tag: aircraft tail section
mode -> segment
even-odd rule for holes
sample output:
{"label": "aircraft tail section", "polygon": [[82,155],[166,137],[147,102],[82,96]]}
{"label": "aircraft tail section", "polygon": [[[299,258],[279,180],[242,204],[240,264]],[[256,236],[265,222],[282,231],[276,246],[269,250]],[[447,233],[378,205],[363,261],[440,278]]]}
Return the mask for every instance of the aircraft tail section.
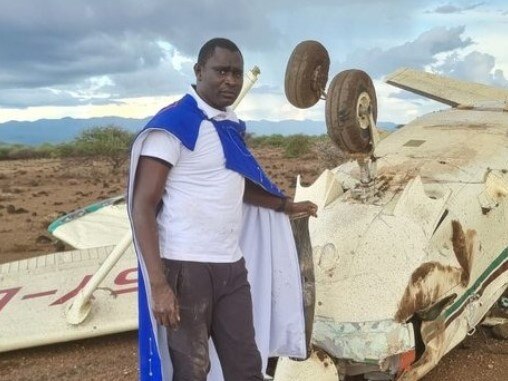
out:
{"label": "aircraft tail section", "polygon": [[504,89],[476,83],[464,81],[422,71],[408,68],[401,68],[386,77],[385,82],[408,91],[415,93],[436,101],[455,107],[459,105],[472,105],[479,102],[494,101],[508,101],[508,89]]}

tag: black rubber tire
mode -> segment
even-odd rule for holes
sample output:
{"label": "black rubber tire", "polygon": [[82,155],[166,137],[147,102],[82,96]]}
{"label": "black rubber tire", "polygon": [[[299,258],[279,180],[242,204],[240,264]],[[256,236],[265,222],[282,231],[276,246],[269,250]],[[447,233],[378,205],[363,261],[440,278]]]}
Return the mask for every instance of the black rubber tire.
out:
{"label": "black rubber tire", "polygon": [[[317,41],[308,40],[300,43],[295,47],[288,61],[285,76],[285,93],[288,100],[293,106],[304,109],[312,106],[317,103],[326,87],[330,62],[329,56],[325,47]],[[314,79],[317,71],[317,81]]]}
{"label": "black rubber tire", "polygon": [[371,79],[368,74],[360,70],[346,70],[336,75],[333,79],[328,89],[325,110],[327,130],[330,138],[342,150],[351,154],[368,154],[372,149],[372,137],[369,129],[361,128],[357,116],[357,104],[359,96],[366,91],[370,98],[370,104],[375,122],[377,119],[377,102],[375,90]]}

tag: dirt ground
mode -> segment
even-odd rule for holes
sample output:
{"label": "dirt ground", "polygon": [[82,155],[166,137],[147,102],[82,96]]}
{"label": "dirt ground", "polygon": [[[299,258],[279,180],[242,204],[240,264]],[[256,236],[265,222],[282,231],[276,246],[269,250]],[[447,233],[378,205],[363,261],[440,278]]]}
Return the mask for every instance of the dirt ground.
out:
{"label": "dirt ground", "polygon": [[[61,215],[99,200],[122,194],[126,183],[125,169],[112,173],[110,164],[104,160],[93,161],[78,159],[43,159],[37,160],[0,161],[0,264],[69,248],[53,239],[46,230],[49,223]],[[137,380],[136,332],[129,332],[105,337],[4,353],[0,353],[0,380],[11,381],[76,380]],[[443,359],[440,363],[424,380],[429,381],[450,381],[475,380],[504,381],[508,379],[508,341],[494,340],[488,330],[483,328],[466,340]],[[256,149],[256,154],[268,173],[290,196],[294,193],[296,174],[301,174],[303,183],[310,184],[326,165],[316,152],[297,159],[284,159],[280,149]]]}

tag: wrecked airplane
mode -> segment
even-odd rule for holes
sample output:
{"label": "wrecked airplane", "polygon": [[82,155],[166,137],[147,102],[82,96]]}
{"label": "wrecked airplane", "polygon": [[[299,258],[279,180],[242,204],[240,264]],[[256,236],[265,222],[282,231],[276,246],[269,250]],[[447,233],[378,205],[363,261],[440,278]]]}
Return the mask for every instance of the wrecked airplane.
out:
{"label": "wrecked airplane", "polygon": [[326,171],[309,188],[297,184],[295,200],[309,199],[319,205],[319,217],[309,221],[315,283],[315,305],[309,358],[304,361],[279,359],[274,381],[343,380],[418,380],[435,367],[442,357],[471,333],[508,287],[508,143],[508,90],[470,83],[410,69],[401,69],[386,77],[387,83],[446,104],[452,108],[422,116],[379,141],[376,130],[377,100],[372,80],[361,70],[347,70],[336,75],[325,92],[329,63],[328,52],[319,42],[305,41],[296,47],[288,63],[285,82],[287,99],[296,107],[307,108],[324,98],[328,136],[352,160]]}

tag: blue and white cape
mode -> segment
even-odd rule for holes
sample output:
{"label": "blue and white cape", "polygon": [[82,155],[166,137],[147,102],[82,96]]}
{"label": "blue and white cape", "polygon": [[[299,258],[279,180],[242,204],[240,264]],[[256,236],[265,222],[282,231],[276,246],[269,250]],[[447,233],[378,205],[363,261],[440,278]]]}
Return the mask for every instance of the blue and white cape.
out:
{"label": "blue and white cape", "polygon": [[[305,330],[303,299],[300,272],[295,244],[287,215],[264,208],[244,204],[240,246],[246,262],[253,303],[253,312],[256,340],[263,362],[263,369],[266,369],[268,357],[277,356],[306,357]],[[167,344],[166,328],[156,323],[150,307],[151,296],[148,275],[135,235],[134,242],[139,264],[139,333],[140,381],[159,381],[172,379],[172,367]],[[187,149],[194,150],[201,122],[208,117],[197,107],[196,102],[189,94],[179,101],[160,111],[137,136],[132,147],[130,169],[128,200],[128,209],[131,220],[132,200],[132,191],[141,150],[149,131],[156,130],[166,131],[177,137]],[[221,141],[226,159],[226,167],[241,174],[274,195],[282,196],[281,191],[269,180],[245,145],[243,138],[245,131],[245,124],[241,122],[209,120],[214,124]],[[207,381],[223,381],[222,373],[217,355],[210,339],[211,370]]]}

